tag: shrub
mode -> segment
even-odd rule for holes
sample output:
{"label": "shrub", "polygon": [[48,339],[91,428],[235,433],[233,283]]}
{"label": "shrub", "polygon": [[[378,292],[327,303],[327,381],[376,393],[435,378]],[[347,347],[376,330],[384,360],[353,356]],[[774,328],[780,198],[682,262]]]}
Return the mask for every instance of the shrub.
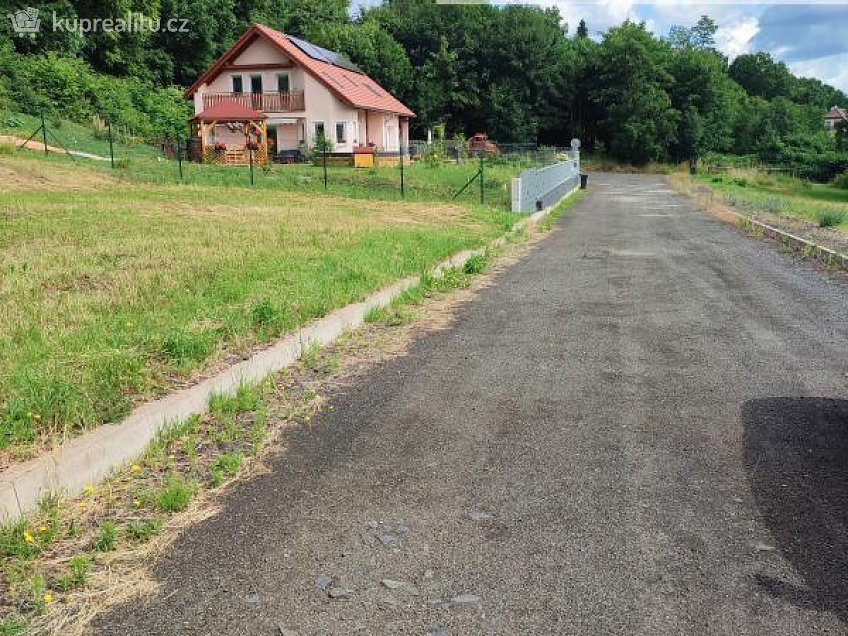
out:
{"label": "shrub", "polygon": [[816,220],[819,226],[823,228],[836,226],[842,224],[846,217],[846,213],[840,210],[830,209],[823,210],[816,211]]}
{"label": "shrub", "polygon": [[848,169],[835,179],[834,184],[835,187],[843,189],[848,189]]}

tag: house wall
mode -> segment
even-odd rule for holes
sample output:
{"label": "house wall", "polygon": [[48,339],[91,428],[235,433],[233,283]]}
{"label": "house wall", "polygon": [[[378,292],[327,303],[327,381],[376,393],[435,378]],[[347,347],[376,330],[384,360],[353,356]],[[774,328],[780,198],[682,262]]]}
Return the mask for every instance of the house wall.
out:
{"label": "house wall", "polygon": [[398,151],[399,147],[400,123],[398,115],[381,112],[369,111],[367,115],[367,143],[371,143],[380,148],[387,151]]}
{"label": "house wall", "polygon": [[[352,152],[354,146],[359,144],[359,110],[352,107],[342,102],[321,82],[311,75],[304,73],[304,79],[307,128],[307,147],[313,147],[317,141],[315,130],[315,123],[324,122],[326,138],[333,143],[333,152]],[[336,137],[336,126],[337,122],[345,122],[346,128],[346,138],[343,143]]]}

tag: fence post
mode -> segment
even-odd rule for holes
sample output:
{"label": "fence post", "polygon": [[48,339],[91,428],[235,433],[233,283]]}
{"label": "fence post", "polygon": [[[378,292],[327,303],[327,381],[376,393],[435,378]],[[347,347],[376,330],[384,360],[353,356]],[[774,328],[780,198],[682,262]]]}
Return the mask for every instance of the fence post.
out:
{"label": "fence post", "polygon": [[43,138],[44,152],[46,156],[48,154],[47,139],[47,132],[44,114],[43,108],[40,112],[41,126],[42,136]]}
{"label": "fence post", "polygon": [[484,174],[485,152],[481,152],[480,157],[480,168],[479,172],[480,186],[480,203],[484,205],[484,198],[485,200],[484,191]]}
{"label": "fence post", "polygon": [[251,186],[255,185],[254,184],[254,169],[253,150],[252,146],[248,148],[249,152],[249,160],[250,178]]}
{"label": "fence post", "polygon": [[328,187],[327,162],[327,147],[325,142],[322,147],[323,155],[322,153],[323,161],[323,175],[324,187],[326,191]]}
{"label": "fence post", "polygon": [[400,153],[399,157],[400,161],[400,185],[401,197],[405,199],[405,192],[404,169],[404,157],[403,148],[401,145],[400,149]]}
{"label": "fence post", "polygon": [[112,169],[116,168],[115,167],[114,157],[112,129],[110,120],[107,120],[107,125],[109,145],[110,161]]}
{"label": "fence post", "polygon": [[181,146],[180,141],[178,138],[176,141],[176,147],[178,166],[179,173],[179,177],[181,182],[183,181],[183,170],[182,163]]}

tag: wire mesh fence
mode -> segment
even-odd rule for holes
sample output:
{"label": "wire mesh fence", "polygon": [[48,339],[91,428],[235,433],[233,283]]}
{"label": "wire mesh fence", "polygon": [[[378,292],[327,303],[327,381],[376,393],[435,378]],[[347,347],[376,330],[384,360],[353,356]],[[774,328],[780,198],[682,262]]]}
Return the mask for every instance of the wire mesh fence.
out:
{"label": "wire mesh fence", "polygon": [[[478,145],[448,141],[430,144],[418,141],[394,151],[371,150],[362,156],[352,153],[305,151],[265,155],[260,148],[226,148],[222,152],[239,152],[238,162],[228,155],[227,161],[210,161],[208,157],[199,156],[200,161],[188,161],[192,148],[183,140],[164,140],[158,144],[145,144],[134,138],[128,129],[102,122],[94,127],[54,122],[35,117],[18,123],[12,138],[16,146],[44,152],[55,161],[73,161],[98,169],[108,170],[135,180],[152,183],[265,188],[296,192],[322,192],[355,198],[475,203],[502,209],[511,209],[511,182],[523,169],[548,165],[569,158],[569,149],[538,146],[534,144],[494,144]],[[11,127],[5,122],[0,137]]]}

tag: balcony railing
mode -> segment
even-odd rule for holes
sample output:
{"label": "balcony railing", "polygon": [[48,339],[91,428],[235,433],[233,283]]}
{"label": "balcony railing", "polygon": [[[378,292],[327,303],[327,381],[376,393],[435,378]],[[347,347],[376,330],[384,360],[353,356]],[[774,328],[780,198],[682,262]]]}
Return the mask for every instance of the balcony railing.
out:
{"label": "balcony railing", "polygon": [[304,110],[304,95],[303,91],[285,92],[247,93],[204,93],[203,98],[204,110],[222,103],[238,103],[254,110],[265,112],[288,112]]}

